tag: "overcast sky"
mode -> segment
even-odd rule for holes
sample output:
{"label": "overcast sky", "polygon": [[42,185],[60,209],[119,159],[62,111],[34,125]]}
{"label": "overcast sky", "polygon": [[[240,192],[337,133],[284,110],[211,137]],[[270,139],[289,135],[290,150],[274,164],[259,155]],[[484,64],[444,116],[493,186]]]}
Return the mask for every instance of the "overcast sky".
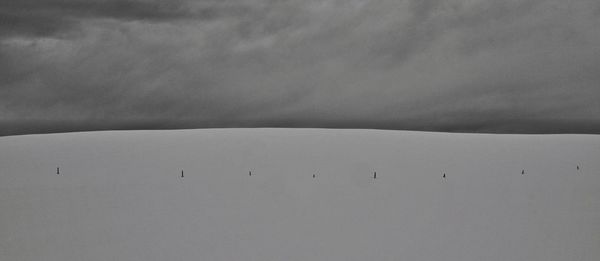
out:
{"label": "overcast sky", "polygon": [[0,135],[81,130],[227,127],[314,127],[381,128],[439,131],[525,133],[600,133],[600,1],[594,0],[505,0],[223,0],[0,0]]}

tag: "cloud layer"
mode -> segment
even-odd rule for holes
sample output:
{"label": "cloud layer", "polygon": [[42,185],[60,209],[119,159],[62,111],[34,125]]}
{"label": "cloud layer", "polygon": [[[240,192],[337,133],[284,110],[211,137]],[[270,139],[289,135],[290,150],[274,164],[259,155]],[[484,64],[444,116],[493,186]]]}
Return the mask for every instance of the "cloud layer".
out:
{"label": "cloud layer", "polygon": [[590,0],[563,1],[559,0],[531,1],[453,0],[448,1],[346,0],[209,0],[205,1],[103,0],[23,0],[19,1],[0,1],[0,86],[0,123],[5,131],[0,134],[97,129],[205,127],[328,127],[373,128],[482,132],[573,132],[600,133],[600,30],[600,3]]}

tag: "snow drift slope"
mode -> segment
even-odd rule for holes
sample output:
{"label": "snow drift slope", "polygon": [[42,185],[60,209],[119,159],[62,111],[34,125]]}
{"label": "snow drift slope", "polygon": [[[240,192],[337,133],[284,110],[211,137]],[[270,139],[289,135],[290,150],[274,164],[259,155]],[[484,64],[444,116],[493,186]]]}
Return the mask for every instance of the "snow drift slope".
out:
{"label": "snow drift slope", "polygon": [[[0,137],[0,260],[328,260],[598,260],[600,253],[600,137],[591,135],[480,135],[356,130],[269,129],[215,129],[211,130],[104,132]],[[375,170],[378,179],[371,178]]]}

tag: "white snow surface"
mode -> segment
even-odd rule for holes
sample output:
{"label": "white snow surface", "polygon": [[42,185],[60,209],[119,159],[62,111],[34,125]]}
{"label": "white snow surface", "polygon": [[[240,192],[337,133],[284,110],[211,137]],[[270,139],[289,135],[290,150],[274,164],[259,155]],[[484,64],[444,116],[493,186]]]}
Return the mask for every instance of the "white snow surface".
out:
{"label": "white snow surface", "polygon": [[203,130],[118,131],[0,137],[0,260],[90,261],[125,260],[163,261],[190,260],[432,260],[503,260],[600,260],[600,135],[519,135],[459,134],[366,130],[281,129],[207,129]]}

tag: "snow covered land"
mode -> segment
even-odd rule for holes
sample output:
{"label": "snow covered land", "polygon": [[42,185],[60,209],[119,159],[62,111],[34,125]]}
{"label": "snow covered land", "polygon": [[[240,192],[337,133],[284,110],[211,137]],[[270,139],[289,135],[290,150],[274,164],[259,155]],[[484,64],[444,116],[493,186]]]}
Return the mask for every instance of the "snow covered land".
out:
{"label": "snow covered land", "polygon": [[494,135],[365,130],[273,129],[209,129],[205,130],[119,131],[0,137],[0,260],[90,261],[123,260],[163,261],[190,260],[287,260],[442,260],[446,261],[513,260],[600,260],[600,135]]}

